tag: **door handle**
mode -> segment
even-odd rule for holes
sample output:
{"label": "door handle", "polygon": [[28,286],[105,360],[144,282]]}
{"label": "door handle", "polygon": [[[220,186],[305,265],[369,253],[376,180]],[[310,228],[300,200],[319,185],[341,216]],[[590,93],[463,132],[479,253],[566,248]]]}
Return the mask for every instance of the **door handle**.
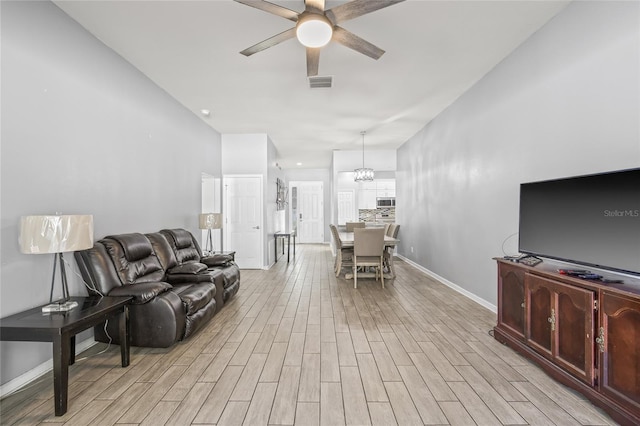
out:
{"label": "door handle", "polygon": [[260,226],[254,226],[253,229],[260,229]]}

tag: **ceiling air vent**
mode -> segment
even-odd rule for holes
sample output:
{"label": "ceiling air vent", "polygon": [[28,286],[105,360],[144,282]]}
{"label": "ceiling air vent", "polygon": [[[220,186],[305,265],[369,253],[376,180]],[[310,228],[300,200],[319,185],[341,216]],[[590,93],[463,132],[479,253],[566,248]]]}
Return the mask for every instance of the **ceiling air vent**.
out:
{"label": "ceiling air vent", "polygon": [[312,77],[309,77],[309,81],[310,87],[311,89],[318,88],[331,88],[332,86],[332,77],[330,76],[316,76]]}

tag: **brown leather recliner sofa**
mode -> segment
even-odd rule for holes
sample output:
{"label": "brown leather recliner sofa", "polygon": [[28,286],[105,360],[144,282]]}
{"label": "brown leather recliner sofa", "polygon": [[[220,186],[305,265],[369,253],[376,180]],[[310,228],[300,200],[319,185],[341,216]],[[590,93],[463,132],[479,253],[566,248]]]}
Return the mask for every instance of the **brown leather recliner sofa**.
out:
{"label": "brown leather recliner sofa", "polygon": [[[175,255],[177,265],[186,265],[193,262],[206,264],[209,270],[220,270],[223,275],[223,290],[222,299],[224,303],[230,298],[238,292],[240,280],[240,272],[238,267],[233,268],[225,266],[230,259],[228,255],[218,254],[204,256],[197,241],[191,233],[183,229],[164,229],[159,232],[164,235]],[[159,244],[159,252],[161,245]]]}
{"label": "brown leather recliner sofa", "polygon": [[[148,234],[134,233],[108,236],[95,243],[93,248],[74,253],[83,278],[94,295],[113,296],[131,296],[133,299],[129,307],[131,345],[147,347],[167,347],[190,336],[208,322],[238,290],[240,282],[239,269],[230,255],[203,256],[199,246],[189,231],[178,229]],[[106,328],[98,326],[93,330],[97,341],[119,343],[117,322],[109,321]],[[176,249],[181,249],[187,234],[191,236],[194,251],[188,257]],[[181,236],[177,246],[166,238],[171,231]]]}

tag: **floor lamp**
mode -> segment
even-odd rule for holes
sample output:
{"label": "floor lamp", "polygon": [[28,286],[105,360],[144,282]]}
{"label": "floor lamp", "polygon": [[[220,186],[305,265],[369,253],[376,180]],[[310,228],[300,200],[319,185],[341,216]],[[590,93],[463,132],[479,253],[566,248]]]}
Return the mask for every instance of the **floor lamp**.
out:
{"label": "floor lamp", "polygon": [[207,229],[207,236],[205,246],[204,254],[213,254],[214,252],[212,237],[212,229],[222,229],[222,213],[204,213],[199,215],[199,228],[203,230]]}
{"label": "floor lamp", "polygon": [[[65,264],[63,253],[68,252],[87,249],[93,247],[93,215],[50,215],[46,216],[21,216],[19,242],[21,252],[27,254],[49,254],[54,253],[54,260],[49,302],[50,304],[43,307],[43,312],[62,312],[70,310],[77,306],[77,302],[71,301],[67,281]],[[56,270],[58,263],[60,267],[62,290],[62,298],[54,303],[54,293]]]}

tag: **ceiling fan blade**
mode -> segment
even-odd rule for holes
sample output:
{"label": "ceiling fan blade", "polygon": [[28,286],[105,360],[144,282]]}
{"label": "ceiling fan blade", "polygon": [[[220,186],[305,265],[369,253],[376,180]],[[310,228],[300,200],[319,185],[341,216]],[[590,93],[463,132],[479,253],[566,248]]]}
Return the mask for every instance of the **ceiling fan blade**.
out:
{"label": "ceiling fan blade", "polygon": [[305,0],[305,3],[306,11],[314,12],[322,14],[324,13],[325,4],[325,0]]}
{"label": "ceiling fan blade", "polygon": [[295,22],[297,22],[298,18],[298,12],[289,9],[266,1],[260,0],[235,0],[236,2],[250,6]]}
{"label": "ceiling fan blade", "polygon": [[377,60],[385,53],[385,51],[367,41],[340,27],[336,26],[334,28],[332,40],[363,54]]}
{"label": "ceiling fan blade", "polygon": [[307,77],[316,76],[318,73],[320,52],[321,48],[310,48],[306,48],[307,72]]}
{"label": "ceiling fan blade", "polygon": [[325,12],[325,16],[335,24],[349,20],[401,2],[405,0],[353,0],[353,1],[337,6]]}
{"label": "ceiling fan blade", "polygon": [[296,33],[295,27],[262,41],[240,52],[242,55],[249,56],[256,53],[278,44],[282,42],[295,37]]}

